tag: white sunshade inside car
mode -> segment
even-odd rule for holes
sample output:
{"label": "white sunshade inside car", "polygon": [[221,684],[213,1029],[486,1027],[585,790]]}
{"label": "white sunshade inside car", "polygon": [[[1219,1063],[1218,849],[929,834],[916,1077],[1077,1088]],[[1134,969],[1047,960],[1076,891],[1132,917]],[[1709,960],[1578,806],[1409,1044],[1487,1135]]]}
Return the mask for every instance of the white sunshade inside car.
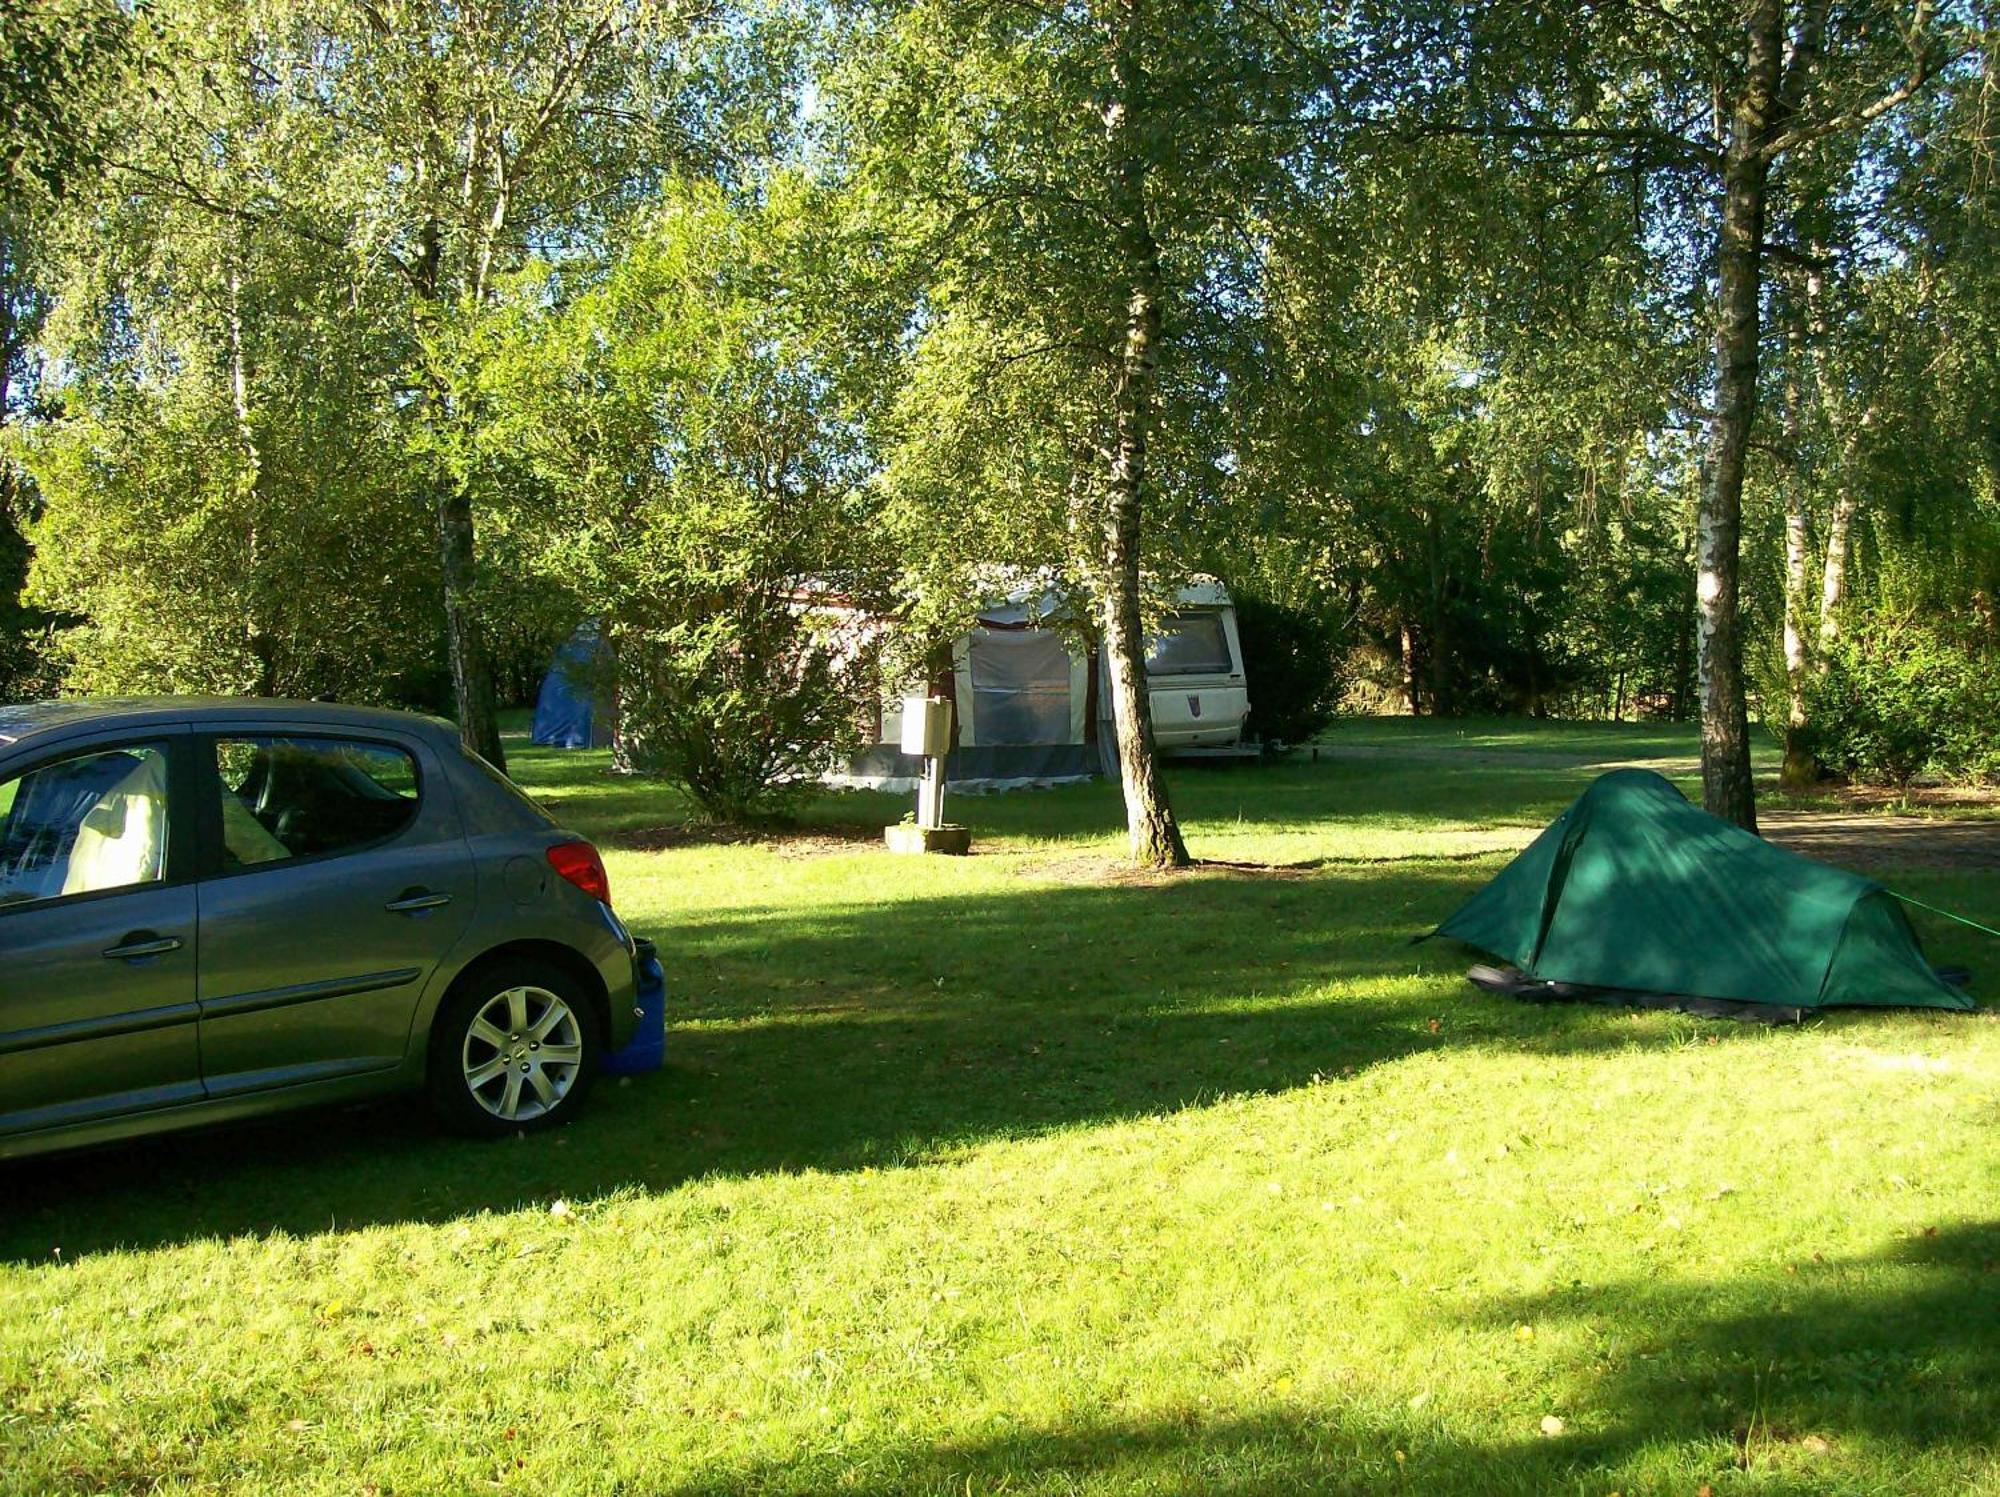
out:
{"label": "white sunshade inside car", "polygon": [[164,755],[149,749],[137,752],[137,763],[84,814],[69,856],[61,890],[64,895],[150,882],[163,876],[167,832],[166,767]]}

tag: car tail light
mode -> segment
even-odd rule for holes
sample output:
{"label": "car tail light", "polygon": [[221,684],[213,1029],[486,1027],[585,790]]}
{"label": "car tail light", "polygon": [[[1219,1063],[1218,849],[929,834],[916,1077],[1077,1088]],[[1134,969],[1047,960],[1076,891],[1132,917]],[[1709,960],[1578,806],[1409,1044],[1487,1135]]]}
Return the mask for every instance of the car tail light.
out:
{"label": "car tail light", "polygon": [[608,905],[610,901],[608,876],[598,850],[587,841],[577,840],[555,844],[547,849],[545,857],[558,875],[588,895]]}

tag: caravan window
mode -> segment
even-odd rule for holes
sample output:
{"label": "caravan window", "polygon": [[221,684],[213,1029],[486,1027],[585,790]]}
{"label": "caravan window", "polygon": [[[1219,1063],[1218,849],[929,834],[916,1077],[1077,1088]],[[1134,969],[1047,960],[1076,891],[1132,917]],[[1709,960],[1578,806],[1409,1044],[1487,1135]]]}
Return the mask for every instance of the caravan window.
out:
{"label": "caravan window", "polygon": [[976,741],[980,746],[1061,744],[1071,742],[1070,657],[1060,635],[1047,630],[996,630],[975,628],[968,640]]}
{"label": "caravan window", "polygon": [[1149,642],[1147,669],[1149,674],[1166,676],[1228,674],[1233,667],[1222,615],[1217,612],[1187,612],[1173,615],[1161,633]]}

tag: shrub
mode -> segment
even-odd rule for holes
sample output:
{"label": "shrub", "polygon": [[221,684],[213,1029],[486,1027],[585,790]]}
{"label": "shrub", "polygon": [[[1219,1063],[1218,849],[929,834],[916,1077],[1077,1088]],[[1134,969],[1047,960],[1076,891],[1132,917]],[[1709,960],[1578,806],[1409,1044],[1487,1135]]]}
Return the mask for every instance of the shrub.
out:
{"label": "shrub", "polygon": [[1937,630],[1906,620],[1875,620],[1842,641],[1825,658],[1808,691],[1807,746],[1820,763],[1839,776],[1904,785],[1923,773],[1946,778],[1984,778],[2000,770],[2000,746],[1994,729],[2000,722],[2000,681],[1993,665]]}
{"label": "shrub", "polygon": [[851,402],[854,352],[816,292],[813,263],[801,247],[813,208],[793,187],[747,206],[704,183],[665,187],[646,227],[588,291],[565,303],[558,282],[530,283],[479,332],[491,345],[480,364],[483,396],[498,415],[482,431],[481,459],[515,480],[490,486],[513,501],[496,526],[519,538],[520,565],[581,613],[601,619],[616,662],[616,758],[623,767],[672,779],[711,817],[736,821],[775,815],[856,733],[877,676],[869,640],[803,599],[846,590],[876,571],[868,463]]}
{"label": "shrub", "polygon": [[875,649],[869,642],[791,605],[789,598],[745,595],[665,629],[620,629],[616,645],[618,723],[615,751],[622,768],[666,777],[682,786],[706,815],[729,823],[783,816],[826,766],[856,745],[862,716],[856,704],[869,698],[876,676]]}
{"label": "shrub", "polygon": [[1253,595],[1234,595],[1251,707],[1249,730],[1267,742],[1295,745],[1311,740],[1329,723],[1337,710],[1346,686],[1344,663],[1348,644],[1345,618],[1331,610],[1281,603]]}

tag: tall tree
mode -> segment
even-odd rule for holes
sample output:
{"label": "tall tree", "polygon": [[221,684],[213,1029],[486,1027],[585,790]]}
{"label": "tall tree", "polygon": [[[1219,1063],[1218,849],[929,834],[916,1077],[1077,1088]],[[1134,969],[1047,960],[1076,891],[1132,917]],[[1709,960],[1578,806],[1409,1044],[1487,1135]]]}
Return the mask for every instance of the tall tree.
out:
{"label": "tall tree", "polygon": [[[48,306],[44,244],[51,216],[73,181],[89,169],[107,117],[104,106],[126,68],[143,60],[134,40],[134,15],[113,0],[0,0],[0,129],[0,441],[32,398],[34,349]],[[23,500],[14,461],[0,449],[0,694],[40,687],[34,639],[44,622],[35,610],[22,607],[18,599],[27,574],[29,548],[21,532]]]}
{"label": "tall tree", "polygon": [[485,627],[470,446],[479,419],[476,375],[439,351],[466,347],[449,330],[485,313],[498,272],[536,251],[573,255],[597,250],[615,211],[649,191],[663,169],[714,145],[710,128],[724,110],[700,56],[717,17],[702,0],[254,0],[241,5],[175,0],[160,9],[177,77],[136,108],[130,144],[105,154],[126,191],[343,250],[372,272],[360,294],[401,310],[404,359],[394,378],[412,452],[427,476],[447,653],[462,737],[494,763],[502,760]]}
{"label": "tall tree", "polygon": [[855,740],[877,684],[878,635],[858,614],[882,601],[870,460],[855,406],[873,384],[874,347],[851,327],[841,236],[826,231],[823,203],[791,174],[776,174],[753,204],[731,204],[713,184],[676,182],[639,218],[626,251],[596,285],[567,299],[559,282],[528,276],[516,290],[483,387],[499,414],[484,433],[488,459],[497,467],[525,465],[536,476],[505,519],[534,575],[599,624],[609,653],[597,694],[616,708],[615,754],[627,768],[669,776],[708,814],[737,821],[781,811]]}
{"label": "tall tree", "polygon": [[1705,239],[1713,313],[1697,538],[1697,635],[1701,684],[1704,805],[1746,828],[1755,825],[1741,618],[1743,495],[1759,408],[1768,258],[1773,252],[1773,180],[1789,160],[1816,143],[1868,130],[1920,96],[1970,45],[1961,28],[1940,25],[1933,0],[1912,0],[1908,9],[1884,0],[1726,0],[1672,12],[1632,2],[1577,18],[1566,13],[1541,50],[1515,53],[1522,66],[1496,68],[1490,90],[1505,106],[1476,126],[1498,140],[1528,140],[1562,155],[1586,152],[1656,184],[1660,204],[1680,219],[1661,226],[1693,245]]}
{"label": "tall tree", "polygon": [[922,0],[867,11],[830,85],[838,148],[913,274],[914,381],[892,425],[891,468],[921,516],[907,532],[932,546],[952,536],[980,547],[959,564],[1012,563],[1059,572],[1095,603],[1088,634],[1106,655],[1131,855],[1143,864],[1178,865],[1189,858],[1157,764],[1144,679],[1147,622],[1189,560],[1180,522],[1216,491],[1228,458],[1207,418],[1225,394],[1203,349],[1207,333],[1254,306],[1264,213],[1297,183],[1286,159],[1325,89],[1298,38],[1323,24],[1316,7],[1214,0],[1096,0],[1068,7]]}
{"label": "tall tree", "polygon": [[1156,43],[1147,34],[1148,0],[1110,0],[1107,18],[1110,86],[1101,109],[1106,135],[1106,193],[1124,297],[1123,326],[1111,382],[1112,434],[1107,466],[1103,561],[1103,635],[1132,857],[1141,863],[1182,865],[1189,856],[1159,776],[1147,685],[1141,595],[1141,543],[1149,444],[1157,421],[1155,387],[1165,296],[1160,249],[1153,227],[1154,132],[1160,130],[1147,54]]}
{"label": "tall tree", "polygon": [[394,379],[402,344],[396,310],[368,296],[366,271],[340,250],[264,225],[175,203],[127,199],[109,224],[117,231],[70,266],[42,342],[62,376],[19,447],[40,499],[30,595],[72,619],[55,643],[72,689],[113,692],[164,690],[321,694],[443,707],[428,665],[438,652],[435,551],[409,517],[424,495],[401,451],[400,416],[380,394]]}
{"label": "tall tree", "polygon": [[[1911,99],[1931,81],[1949,51],[1934,33],[1932,0],[1916,0],[1906,20],[1894,7],[1861,4],[1836,14],[1831,0],[1751,0],[1742,11],[1720,144],[1714,394],[1699,519],[1698,634],[1703,697],[1702,746],[1704,805],[1711,812],[1754,830],[1756,821],[1744,676],[1740,601],[1742,509],[1746,465],[1758,407],[1770,177],[1775,166],[1810,141],[1862,128]],[[1886,51],[1876,38],[1886,33],[1899,41]]]}

